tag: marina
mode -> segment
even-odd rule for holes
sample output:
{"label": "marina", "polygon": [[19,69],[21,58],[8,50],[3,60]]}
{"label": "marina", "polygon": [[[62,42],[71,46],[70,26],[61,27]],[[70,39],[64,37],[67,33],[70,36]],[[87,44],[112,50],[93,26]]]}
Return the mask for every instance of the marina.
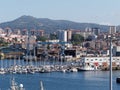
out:
{"label": "marina", "polygon": [[[93,66],[86,64],[87,65],[82,65],[80,61],[75,62],[77,61],[62,62],[50,61],[52,62],[48,61],[24,61],[24,59],[3,59],[5,60],[0,60],[0,74],[30,74],[41,73],[45,73],[60,72],[66,73],[71,72],[87,71],[107,71],[110,69],[106,69],[106,70],[101,68],[97,68]],[[118,70],[116,69],[112,68],[115,70]]]}
{"label": "marina", "polygon": [[9,60],[5,59],[7,60],[0,60],[0,74],[29,74],[40,73],[44,73],[59,72],[71,72],[86,71],[93,71],[100,70],[102,69],[97,69],[91,66],[87,65],[86,66],[82,66],[80,62],[79,61],[77,62],[72,61],[70,62],[56,62],[40,61],[24,61],[23,59],[19,60],[21,59],[7,59]]}
{"label": "marina", "polygon": [[79,68],[79,63],[78,65],[76,64],[72,65],[71,63],[73,62],[68,63],[67,61],[66,63],[64,62],[61,66],[61,62],[54,62],[54,64],[50,62],[38,61],[37,62],[33,61],[28,61],[20,60],[12,59],[10,60],[0,60],[1,61],[0,64],[0,68],[1,66],[0,70],[0,74],[28,74],[26,73],[30,74],[39,73],[44,73],[57,72],[61,72],[65,70],[65,71],[76,72],[77,72],[77,68]]}

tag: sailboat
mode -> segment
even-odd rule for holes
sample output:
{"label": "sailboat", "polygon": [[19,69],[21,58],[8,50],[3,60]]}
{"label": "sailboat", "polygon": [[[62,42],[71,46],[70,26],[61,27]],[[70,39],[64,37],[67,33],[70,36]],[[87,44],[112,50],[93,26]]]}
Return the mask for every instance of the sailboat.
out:
{"label": "sailboat", "polygon": [[1,60],[0,59],[1,63],[0,74],[5,74],[6,73],[3,67],[3,61]]}
{"label": "sailboat", "polygon": [[16,83],[14,78],[12,78],[11,83],[10,81],[11,85],[9,90],[25,90],[23,86],[23,84],[17,85],[17,83]]}
{"label": "sailboat", "polygon": [[14,78],[12,78],[11,83],[10,90],[18,90],[18,87],[17,83],[16,83]]}

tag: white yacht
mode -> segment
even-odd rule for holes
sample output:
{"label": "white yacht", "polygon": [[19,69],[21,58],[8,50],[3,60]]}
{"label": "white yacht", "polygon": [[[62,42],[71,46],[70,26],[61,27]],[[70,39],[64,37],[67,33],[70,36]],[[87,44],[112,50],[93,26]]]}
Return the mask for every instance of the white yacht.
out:
{"label": "white yacht", "polygon": [[94,71],[98,69],[92,66],[86,65],[81,67],[80,66],[79,71]]}
{"label": "white yacht", "polygon": [[76,68],[72,68],[71,71],[74,72],[78,72],[78,69]]}
{"label": "white yacht", "polygon": [[5,68],[0,68],[0,74],[5,74],[6,73],[4,69]]}

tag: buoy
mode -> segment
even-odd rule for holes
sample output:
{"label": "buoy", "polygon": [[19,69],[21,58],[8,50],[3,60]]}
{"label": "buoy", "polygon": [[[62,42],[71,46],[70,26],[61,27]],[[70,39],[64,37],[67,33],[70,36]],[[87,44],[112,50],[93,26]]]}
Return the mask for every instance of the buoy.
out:
{"label": "buoy", "polygon": [[20,84],[19,87],[22,88],[23,88],[23,84]]}

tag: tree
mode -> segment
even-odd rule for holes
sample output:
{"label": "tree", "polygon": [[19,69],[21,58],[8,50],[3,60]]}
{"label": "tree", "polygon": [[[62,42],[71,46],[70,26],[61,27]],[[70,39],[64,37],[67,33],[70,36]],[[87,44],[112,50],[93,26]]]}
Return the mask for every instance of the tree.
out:
{"label": "tree", "polygon": [[74,34],[73,33],[72,38],[71,40],[73,44],[79,44],[83,42],[84,41],[84,37],[79,34]]}
{"label": "tree", "polygon": [[52,40],[57,39],[57,35],[55,34],[50,34],[50,39]]}
{"label": "tree", "polygon": [[37,41],[43,41],[43,42],[47,40],[47,37],[43,36],[39,36],[38,38],[37,36]]}
{"label": "tree", "polygon": [[3,40],[5,39],[1,38],[0,39],[0,46],[7,46],[9,43]]}

